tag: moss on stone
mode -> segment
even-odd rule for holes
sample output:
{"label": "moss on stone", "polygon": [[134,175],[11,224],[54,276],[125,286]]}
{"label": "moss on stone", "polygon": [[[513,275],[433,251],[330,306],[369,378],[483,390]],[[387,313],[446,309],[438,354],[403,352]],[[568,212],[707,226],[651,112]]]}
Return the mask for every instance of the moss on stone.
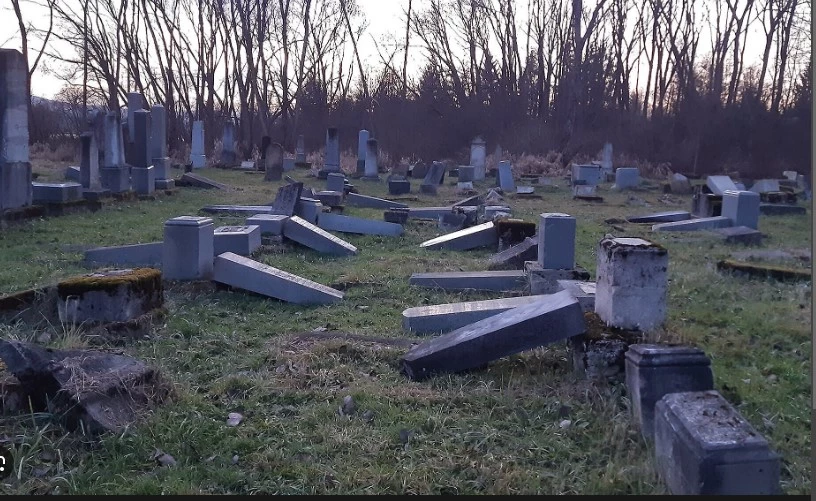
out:
{"label": "moss on stone", "polygon": [[114,292],[122,286],[127,286],[135,292],[141,292],[149,294],[162,291],[161,271],[153,268],[135,268],[128,273],[100,276],[91,275],[72,278],[62,281],[57,286],[59,297],[78,296],[90,291],[103,291]]}
{"label": "moss on stone", "polygon": [[777,265],[761,264],[755,264],[730,260],[723,260],[718,262],[717,266],[719,270],[741,272],[753,275],[764,276],[780,280],[808,280],[812,278],[812,274],[811,270],[803,269],[796,269]]}

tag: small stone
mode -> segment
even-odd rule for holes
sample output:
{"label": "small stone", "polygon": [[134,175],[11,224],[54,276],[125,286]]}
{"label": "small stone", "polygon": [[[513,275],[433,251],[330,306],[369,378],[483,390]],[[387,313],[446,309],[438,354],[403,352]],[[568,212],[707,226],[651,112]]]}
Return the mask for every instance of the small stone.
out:
{"label": "small stone", "polygon": [[365,305],[359,305],[358,304],[357,309],[362,310],[368,310],[369,308],[369,306]]}
{"label": "small stone", "polygon": [[43,344],[47,344],[51,341],[51,337],[50,333],[46,332],[44,332],[39,335],[38,335],[36,339],[38,343]]}
{"label": "small stone", "polygon": [[362,416],[363,420],[367,423],[369,423],[373,422],[375,416],[374,412],[370,410],[366,410],[363,414]]}
{"label": "small stone", "polygon": [[277,374],[282,374],[286,372],[287,370],[287,369],[286,365],[281,365],[275,368],[276,375]]}
{"label": "small stone", "polygon": [[50,467],[40,468],[39,467],[33,469],[32,474],[35,478],[42,478],[46,476],[50,470]]}
{"label": "small stone", "polygon": [[750,384],[751,383],[751,379],[749,378],[747,379],[743,379],[742,382],[746,384]]}
{"label": "small stone", "polygon": [[233,412],[228,414],[227,423],[228,426],[234,427],[241,423],[244,417],[241,413]]}
{"label": "small stone", "polygon": [[239,462],[239,455],[235,454],[237,455],[233,455],[232,460],[232,464],[235,465]]}
{"label": "small stone", "polygon": [[407,448],[409,442],[411,437],[413,434],[413,432],[407,429],[401,429],[399,432],[399,436],[400,442],[403,446]]}
{"label": "small stone", "polygon": [[564,429],[566,429],[570,427],[572,423],[572,421],[570,420],[564,419],[566,420],[562,420],[559,424],[559,428]]}
{"label": "small stone", "polygon": [[779,377],[773,374],[772,374],[767,377],[767,381],[771,383],[773,383],[777,382],[778,378]]}
{"label": "small stone", "polygon": [[356,404],[352,396],[348,395],[344,397],[342,406],[340,408],[340,415],[353,415],[356,411]]}
{"label": "small stone", "polygon": [[167,467],[171,467],[176,465],[177,463],[174,457],[169,454],[163,452],[158,449],[154,455],[155,460],[162,466]]}

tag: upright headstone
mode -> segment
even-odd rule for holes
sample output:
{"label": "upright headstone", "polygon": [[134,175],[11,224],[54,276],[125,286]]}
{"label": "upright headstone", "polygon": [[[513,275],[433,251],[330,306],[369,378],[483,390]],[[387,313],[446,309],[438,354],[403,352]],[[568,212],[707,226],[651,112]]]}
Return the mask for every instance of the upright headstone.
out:
{"label": "upright headstone", "polygon": [[154,175],[157,182],[157,188],[168,188],[167,180],[170,178],[170,159],[168,158],[167,141],[167,123],[166,110],[163,105],[155,105],[151,108],[150,115],[151,122],[150,139],[150,146],[148,159],[154,167]]}
{"label": "upright headstone", "polygon": [[568,214],[558,213],[541,213],[538,234],[538,263],[544,269],[573,269],[575,265],[575,253],[576,219]]}
{"label": "upright headstone", "polygon": [[133,110],[133,127],[132,132],[133,150],[130,164],[132,167],[145,168],[150,165],[150,160],[148,152],[149,148],[150,130],[150,112],[144,109]]}
{"label": "upright headstone", "polygon": [[603,179],[608,182],[611,178],[614,173],[613,164],[613,148],[610,142],[605,143],[602,151],[601,170],[601,174]]}
{"label": "upright headstone", "polygon": [[378,144],[376,139],[372,138],[367,140],[366,147],[365,172],[363,179],[372,180],[379,180],[377,160],[378,154]]}
{"label": "upright headstone", "polygon": [[368,130],[363,129],[358,132],[358,154],[357,165],[356,170],[357,174],[364,175],[365,171],[365,166],[367,155],[367,142],[370,138]]}
{"label": "upright headstone", "polygon": [[277,143],[268,144],[265,154],[265,181],[277,181],[282,179],[283,165],[283,149],[281,145]]}
{"label": "upright headstone", "polygon": [[102,188],[107,189],[114,193],[120,193],[130,190],[130,176],[128,167],[124,162],[123,156],[124,146],[119,113],[114,111],[107,114],[105,118],[105,150],[103,166],[100,170],[100,183]]}
{"label": "upright headstone", "polygon": [[237,157],[235,146],[235,125],[232,119],[227,119],[224,125],[222,139],[222,144],[221,163],[226,166],[230,166],[236,163]]}
{"label": "upright headstone", "polygon": [[141,93],[135,92],[131,92],[127,94],[127,118],[128,142],[132,143],[135,139],[134,137],[135,117],[134,112],[145,108],[145,100]]}
{"label": "upright headstone", "polygon": [[198,169],[204,168],[206,165],[206,158],[204,144],[204,121],[194,121],[192,125],[192,139],[190,160],[193,168]]}
{"label": "upright headstone", "polygon": [[329,172],[340,172],[340,158],[339,135],[338,129],[335,127],[328,127],[326,135],[326,143],[323,169],[319,173],[319,179],[325,179]]}
{"label": "upright headstone", "polygon": [[506,194],[515,191],[516,187],[513,177],[511,162],[507,161],[501,161],[498,165],[498,171],[499,185]]}
{"label": "upright headstone", "polygon": [[305,140],[303,135],[299,135],[297,141],[296,148],[296,152],[295,163],[305,163],[306,161]]}
{"label": "upright headstone", "polygon": [[474,167],[474,181],[481,181],[485,179],[486,169],[485,163],[486,157],[486,144],[482,138],[477,136],[471,143],[470,158],[470,165]]}
{"label": "upright headstone", "polygon": [[727,190],[723,192],[723,198],[721,215],[730,218],[733,222],[734,226],[743,226],[757,230],[760,211],[760,194],[750,191],[739,191]]}
{"label": "upright headstone", "polygon": [[639,169],[635,167],[619,167],[615,172],[615,184],[613,188],[619,190],[624,190],[629,188],[638,186],[640,182],[640,178]]}
{"label": "upright headstone", "polygon": [[167,220],[164,224],[164,232],[162,274],[164,279],[177,280],[199,280],[212,278],[213,272],[214,238],[214,224],[211,218],[188,216],[181,216]]}
{"label": "upright headstone", "polygon": [[94,132],[88,132],[81,135],[81,151],[80,174],[80,182],[85,189],[95,189],[100,187],[99,160],[98,149]]}
{"label": "upright headstone", "polygon": [[443,163],[434,161],[428,170],[420,186],[421,193],[436,194],[437,191],[437,187],[443,183],[446,169],[446,167]]}
{"label": "upright headstone", "polygon": [[346,179],[344,173],[329,173],[327,176],[326,190],[329,191],[344,193],[345,189]]}
{"label": "upright headstone", "polygon": [[0,210],[20,208],[31,205],[33,195],[31,167],[29,157],[28,106],[30,99],[27,88],[28,69],[21,53],[11,49],[0,49]]}

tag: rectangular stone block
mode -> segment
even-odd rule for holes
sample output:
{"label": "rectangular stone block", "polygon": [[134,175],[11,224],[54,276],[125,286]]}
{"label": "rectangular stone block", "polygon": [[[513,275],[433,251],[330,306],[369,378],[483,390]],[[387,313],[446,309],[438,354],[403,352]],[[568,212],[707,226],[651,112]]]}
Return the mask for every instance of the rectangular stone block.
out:
{"label": "rectangular stone block", "polygon": [[538,236],[538,262],[544,269],[573,269],[575,265],[575,251],[576,219],[568,214],[558,213],[541,213],[540,218]]}
{"label": "rectangular stone block", "polygon": [[0,210],[20,208],[30,206],[33,200],[33,195],[31,165],[27,162],[5,163],[0,159]]}
{"label": "rectangular stone block", "polygon": [[259,213],[247,218],[245,223],[248,225],[255,225],[259,227],[261,234],[282,235],[285,221],[290,217],[288,216],[273,214],[267,214]]}
{"label": "rectangular stone block", "polygon": [[439,373],[459,372],[484,366],[490,362],[506,356],[581,334],[585,331],[584,316],[578,303],[567,291],[548,296],[465,326],[416,346],[405,355],[401,362],[403,372],[411,379],[420,380]]}
{"label": "rectangular stone block", "polygon": [[461,183],[473,182],[475,177],[475,166],[459,166],[458,171],[458,182]]}
{"label": "rectangular stone block", "polygon": [[769,444],[733,406],[715,390],[699,392],[670,393],[661,398],[655,406],[655,453],[658,470],[672,495],[777,495],[782,493],[779,483],[780,471],[780,457],[770,449]]}
{"label": "rectangular stone block", "polygon": [[155,179],[155,190],[175,190],[175,180],[171,179]]}
{"label": "rectangular stone block", "polygon": [[199,280],[211,278],[213,270],[214,240],[214,224],[212,219],[204,217],[180,216],[166,221],[164,225],[162,272],[165,279],[176,280]]}
{"label": "rectangular stone block", "polygon": [[405,331],[420,335],[449,332],[528,303],[535,302],[544,296],[520,296],[520,297],[453,303],[417,307],[405,309],[402,314],[403,320],[403,327]]}
{"label": "rectangular stone block", "polygon": [[295,158],[290,158],[288,157],[283,159],[283,171],[286,172],[291,171],[295,169]]}
{"label": "rectangular stone block", "polygon": [[713,389],[713,376],[710,361],[703,351],[695,347],[676,345],[642,344],[631,344],[625,354],[625,365],[626,385],[635,424],[639,427],[644,438],[651,442],[654,437],[654,412],[656,403],[665,395],[671,393],[704,391]]}
{"label": "rectangular stone block", "polygon": [[155,174],[153,166],[145,168],[132,167],[131,171],[131,175],[133,191],[138,194],[143,195],[147,195],[152,194],[155,190]]}
{"label": "rectangular stone block", "polygon": [[383,215],[384,221],[398,224],[403,225],[407,222],[409,215],[408,208],[395,208],[386,210]]}
{"label": "rectangular stone block", "polygon": [[435,195],[437,194],[438,189],[437,185],[424,184],[420,184],[420,193],[424,194]]}
{"label": "rectangular stone block", "polygon": [[775,203],[760,203],[760,213],[764,215],[803,215],[807,213],[807,209],[803,206]]}
{"label": "rectangular stone block", "polygon": [[312,281],[232,253],[228,252],[215,257],[213,281],[292,303],[306,305],[320,305],[331,304],[342,300],[344,296],[342,292]]}
{"label": "rectangular stone block", "polygon": [[448,214],[453,213],[454,209],[451,205],[446,207],[413,207],[409,208],[409,218],[418,219],[429,219],[438,221],[441,216]]}
{"label": "rectangular stone block", "polygon": [[319,200],[302,197],[295,204],[294,214],[306,221],[312,224],[316,224],[319,215],[323,213],[323,205]]}
{"label": "rectangular stone block", "polygon": [[706,186],[710,189],[713,194],[722,196],[725,190],[738,190],[732,179],[728,176],[722,175],[717,176],[708,176],[706,182]]}
{"label": "rectangular stone block", "polygon": [[342,207],[343,205],[344,195],[342,191],[319,191],[314,193],[314,198],[320,201],[323,206],[330,207]]}
{"label": "rectangular stone block", "polygon": [[511,163],[508,161],[501,161],[498,165],[498,177],[499,185],[505,193],[510,193],[516,190],[516,185],[513,176]]}
{"label": "rectangular stone block", "polygon": [[737,191],[727,190],[723,192],[723,200],[721,212],[722,216],[730,218],[733,222],[733,226],[745,226],[756,230],[758,227],[758,223],[760,212],[760,195],[751,191]]}
{"label": "rectangular stone block", "polygon": [[356,234],[371,235],[398,236],[402,234],[404,230],[402,225],[398,224],[331,213],[322,212],[318,216],[317,226],[325,230]]}
{"label": "rectangular stone block", "polygon": [[73,182],[59,183],[44,183],[32,182],[32,199],[34,203],[65,203],[82,199],[82,184]]}
{"label": "rectangular stone block", "polygon": [[716,234],[726,243],[732,244],[737,243],[747,245],[761,245],[764,235],[757,230],[743,226],[731,227],[711,230]]}
{"label": "rectangular stone block", "polygon": [[527,276],[523,270],[503,270],[499,271],[448,272],[426,273],[413,273],[409,279],[409,284],[424,287],[438,288],[449,291],[474,290],[491,291],[505,291],[524,290],[527,285]]}
{"label": "rectangular stone block", "polygon": [[614,188],[618,190],[622,190],[635,187],[640,184],[639,168],[629,167],[620,167],[615,170],[615,181]]}
{"label": "rectangular stone block", "polygon": [[[755,182],[749,191],[759,194],[759,193],[780,192],[780,185],[779,180],[775,179],[762,179]],[[735,187],[730,189],[735,191],[739,190]]]}
{"label": "rectangular stone block", "polygon": [[131,187],[131,182],[129,169],[126,167],[104,167],[99,169],[100,175],[100,179],[102,188],[109,190],[113,193],[121,193],[130,191]]}
{"label": "rectangular stone block", "polygon": [[407,194],[411,192],[411,185],[409,180],[405,179],[388,179],[388,190],[390,195],[398,195]]}
{"label": "rectangular stone block", "polygon": [[357,255],[357,248],[351,244],[312,224],[297,216],[293,216],[284,223],[284,228],[283,235],[287,238],[319,252],[341,256]]}
{"label": "rectangular stone block", "polygon": [[343,193],[345,189],[346,178],[343,173],[332,172],[327,174],[326,190],[331,191]]}
{"label": "rectangular stone block", "polygon": [[81,176],[80,167],[76,166],[68,166],[64,174],[64,178],[66,181],[79,182],[81,183]]}
{"label": "rectangular stone block", "polygon": [[259,226],[255,225],[248,225],[244,226],[223,226],[214,229],[214,256],[229,252],[243,256],[249,256],[261,246],[261,231]]}
{"label": "rectangular stone block", "polygon": [[691,219],[691,214],[686,211],[665,211],[667,212],[662,212],[639,216],[628,217],[626,221],[633,223],[661,223],[668,222],[685,221]]}
{"label": "rectangular stone block", "polygon": [[183,174],[179,181],[178,185],[186,185],[200,188],[211,189],[216,189],[227,190],[228,186],[226,185],[200,175],[188,172]]}
{"label": "rectangular stone block", "polygon": [[154,176],[157,181],[171,178],[171,159],[168,157],[156,157],[152,159],[152,163],[154,171]]}
{"label": "rectangular stone block", "polygon": [[443,249],[452,250],[468,250],[481,247],[495,247],[498,243],[498,235],[494,224],[492,221],[454,232],[429,240],[420,244],[421,248],[437,250]]}
{"label": "rectangular stone block", "polygon": [[525,261],[533,261],[537,260],[538,252],[538,243],[537,238],[526,237],[522,242],[493,255],[488,262],[488,270],[516,269],[523,270]]}
{"label": "rectangular stone block", "polygon": [[346,203],[351,206],[366,208],[386,209],[395,208],[409,208],[407,204],[399,202],[382,199],[380,198],[352,193],[348,193],[346,196]]}
{"label": "rectangular stone block", "polygon": [[83,264],[87,266],[103,266],[107,265],[120,266],[132,266],[161,267],[163,259],[163,241],[120,246],[103,247],[92,249],[85,251]]}
{"label": "rectangular stone block", "polygon": [[733,222],[729,217],[721,216],[698,218],[682,221],[654,224],[651,229],[655,232],[676,231],[694,231],[710,229],[723,228],[733,226]]}
{"label": "rectangular stone block", "polygon": [[443,163],[439,162],[433,162],[422,182],[421,186],[424,185],[428,185],[437,186],[441,185],[444,181],[445,174],[447,169]]}
{"label": "rectangular stone block", "polygon": [[573,185],[581,184],[586,185],[598,185],[601,180],[601,168],[599,165],[589,164],[573,164],[571,172],[572,174],[571,178]]}
{"label": "rectangular stone block", "polygon": [[251,215],[258,214],[273,214],[274,210],[273,206],[255,206],[233,205],[210,205],[199,209],[203,212],[211,214]]}

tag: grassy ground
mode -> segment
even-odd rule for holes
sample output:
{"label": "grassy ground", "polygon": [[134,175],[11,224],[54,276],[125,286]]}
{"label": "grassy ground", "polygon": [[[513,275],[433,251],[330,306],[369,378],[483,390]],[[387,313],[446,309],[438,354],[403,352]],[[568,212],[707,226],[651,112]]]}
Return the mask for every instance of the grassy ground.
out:
{"label": "grassy ground", "polygon": [[[157,366],[174,385],[176,398],[124,433],[91,440],[64,432],[44,414],[2,415],[0,438],[14,447],[18,461],[13,475],[1,481],[3,493],[140,494],[311,494],[662,494],[666,492],[654,468],[653,453],[630,422],[628,402],[623,385],[583,381],[571,371],[567,348],[561,343],[501,359],[482,371],[411,382],[398,372],[398,362],[412,337],[401,330],[401,312],[407,307],[495,297],[487,294],[454,294],[408,286],[408,277],[415,272],[485,269],[490,250],[461,252],[421,250],[418,244],[437,235],[436,224],[410,221],[403,237],[342,236],[360,249],[354,258],[328,258],[290,243],[267,247],[256,259],[281,269],[344,290],[347,297],[337,305],[318,307],[295,306],[254,295],[217,289],[206,284],[176,283],[166,285],[167,320],[146,339],[115,348]],[[716,386],[782,455],[782,486],[786,494],[810,493],[811,283],[788,283],[726,275],[716,271],[716,262],[736,249],[699,233],[653,234],[646,225],[604,223],[606,219],[690,207],[690,197],[664,197],[659,190],[617,193],[602,189],[603,203],[574,201],[565,181],[556,189],[537,188],[542,199],[508,199],[516,217],[537,222],[541,212],[565,212],[578,217],[577,263],[594,275],[597,243],[605,235],[648,237],[670,249],[669,315],[660,339],[699,345],[712,359]],[[200,173],[237,188],[228,192],[184,188],[154,201],[114,202],[97,212],[32,221],[0,233],[0,295],[88,272],[78,264],[85,248],[161,240],[164,220],[178,215],[197,215],[204,205],[227,203],[264,204],[272,201],[280,183],[263,183],[261,174],[208,169]],[[760,229],[768,235],[764,249],[811,249],[811,210],[804,216],[761,216]],[[54,325],[49,346],[85,346],[81,331]],[[314,339],[297,334],[322,328],[343,331],[373,339]],[[412,205],[438,206],[458,200],[448,182],[437,197],[421,195]],[[19,326],[0,326],[4,338],[32,339],[39,334]],[[385,197],[385,183],[354,182],[362,193]],[[348,417],[337,412],[347,394],[355,399],[358,412]],[[380,219],[383,211],[348,207],[345,214]],[[235,428],[225,424],[229,412],[240,412],[245,419]],[[298,170],[292,175],[319,189],[324,184]],[[175,466],[161,466],[155,457],[162,452],[175,458]],[[216,225],[243,223],[241,219],[216,217]]]}

